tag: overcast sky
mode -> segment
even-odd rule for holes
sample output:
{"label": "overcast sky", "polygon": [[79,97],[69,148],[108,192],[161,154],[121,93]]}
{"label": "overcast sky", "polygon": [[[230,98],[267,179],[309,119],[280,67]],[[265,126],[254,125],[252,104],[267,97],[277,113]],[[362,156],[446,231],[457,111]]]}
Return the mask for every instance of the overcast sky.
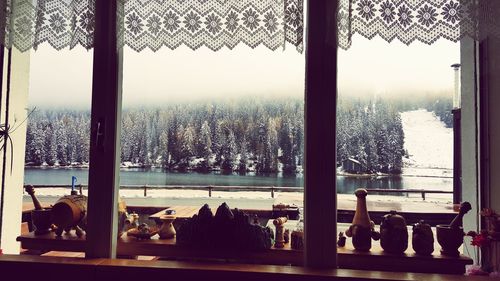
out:
{"label": "overcast sky", "polygon": [[[124,106],[143,105],[160,105],[176,100],[247,96],[287,96],[304,97],[304,54],[300,54],[290,45],[284,50],[271,51],[264,47],[254,49],[241,45],[233,50],[224,49],[216,52],[203,48],[193,51],[183,46],[173,51],[165,48],[157,52],[145,51],[137,53],[129,49],[125,49],[123,85]],[[340,95],[360,94],[374,96],[420,94],[439,92],[453,92],[453,72],[450,65],[460,61],[459,44],[442,40],[430,46],[420,43],[415,43],[409,46],[397,42],[387,43],[380,39],[369,40],[355,37],[351,48],[347,51],[339,50],[338,73]],[[92,69],[92,52],[79,48],[72,50],[56,51],[46,45],[31,53],[30,96],[30,106],[44,106],[90,108]]]}

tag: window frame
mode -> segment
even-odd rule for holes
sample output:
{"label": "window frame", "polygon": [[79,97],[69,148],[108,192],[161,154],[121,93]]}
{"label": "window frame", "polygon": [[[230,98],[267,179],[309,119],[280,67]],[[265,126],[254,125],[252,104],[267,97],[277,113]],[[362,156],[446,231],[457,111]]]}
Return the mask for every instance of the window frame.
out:
{"label": "window frame", "polygon": [[[306,79],[305,102],[305,166],[310,167],[310,171],[304,169],[305,250],[304,252],[305,264],[310,267],[336,268],[337,264],[336,240],[331,238],[336,236],[337,229],[336,186],[335,161],[326,164],[323,160],[325,153],[336,159],[335,138],[336,119],[337,71],[336,14],[329,11],[337,11],[338,2],[327,0],[307,1],[308,20],[307,29],[315,32],[306,32]],[[96,1],[93,77],[89,181],[88,224],[86,257],[101,258],[116,258],[117,209],[119,183],[120,139],[121,115],[123,52],[118,44],[117,9],[123,9],[124,1]]]}
{"label": "window frame", "polygon": [[[325,154],[331,155],[332,159],[336,159],[336,130],[332,130],[332,124],[336,129],[337,78],[337,69],[336,14],[328,11],[337,10],[338,2],[326,0],[307,1],[308,22],[307,31],[306,35],[305,137],[304,201],[305,217],[305,239],[304,264],[310,267],[336,268],[337,262],[337,251],[335,238],[337,233],[336,179],[335,171],[335,161],[324,161]],[[96,1],[96,19],[94,49],[90,155],[89,184],[89,204],[88,208],[89,228],[87,235],[87,247],[86,256],[96,258],[116,258],[117,216],[117,208],[119,184],[121,108],[122,88],[123,52],[117,41],[117,10],[123,8],[122,0]]]}

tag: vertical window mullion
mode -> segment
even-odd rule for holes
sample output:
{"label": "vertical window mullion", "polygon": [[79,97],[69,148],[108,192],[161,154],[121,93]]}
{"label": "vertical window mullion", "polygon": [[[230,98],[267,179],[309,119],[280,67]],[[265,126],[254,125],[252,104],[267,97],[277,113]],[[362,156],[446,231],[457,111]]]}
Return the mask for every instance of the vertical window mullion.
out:
{"label": "vertical window mullion", "polygon": [[122,50],[117,43],[117,10],[122,1],[116,0],[96,1],[94,47],[93,81],[91,119],[90,162],[88,196],[88,218],[86,258],[116,258],[117,226],[117,205],[119,185],[119,179],[121,107]]}
{"label": "vertical window mullion", "polygon": [[337,210],[336,205],[336,140],[337,66],[336,17],[338,1],[324,0],[309,0],[308,4],[306,52],[306,90],[305,113],[305,181],[304,194],[305,216],[305,264],[310,267],[327,268],[335,268],[337,264],[336,235],[337,230],[336,225]]}

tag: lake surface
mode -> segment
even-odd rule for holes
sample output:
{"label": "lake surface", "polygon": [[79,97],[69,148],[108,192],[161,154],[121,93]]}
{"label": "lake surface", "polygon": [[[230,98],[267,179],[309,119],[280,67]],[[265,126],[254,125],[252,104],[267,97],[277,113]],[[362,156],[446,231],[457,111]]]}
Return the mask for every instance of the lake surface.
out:
{"label": "lake surface", "polygon": [[[302,190],[304,179],[302,175],[292,176],[282,176],[279,174],[274,174],[266,176],[249,173],[245,175],[240,175],[236,173],[225,175],[215,172],[205,174],[193,172],[187,173],[182,173],[169,171],[165,171],[161,169],[149,169],[129,168],[127,169],[122,169],[120,175],[120,181],[121,185],[197,185],[242,186],[271,186],[296,187]],[[406,176],[394,177],[361,178],[341,176],[337,176],[337,187],[338,193],[350,194],[356,189],[360,187],[378,189],[382,188],[387,189],[418,189],[451,191],[453,184],[452,178]],[[25,168],[25,184],[42,185],[70,185],[72,176],[76,176],[78,179],[77,184],[87,185],[88,181],[88,169],[84,168]]]}

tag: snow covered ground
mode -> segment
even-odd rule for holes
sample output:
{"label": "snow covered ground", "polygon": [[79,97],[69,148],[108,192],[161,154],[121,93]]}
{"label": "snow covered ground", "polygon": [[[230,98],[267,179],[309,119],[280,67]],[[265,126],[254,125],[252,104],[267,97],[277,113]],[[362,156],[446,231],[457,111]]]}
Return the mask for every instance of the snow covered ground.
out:
{"label": "snow covered ground", "polygon": [[[270,210],[273,204],[281,203],[292,204],[303,208],[303,192],[275,192],[275,198],[271,198],[270,193],[262,192],[213,192],[212,197],[208,197],[207,193],[203,191],[183,190],[154,190],[148,191],[147,197],[143,197],[143,191],[135,189],[120,190],[120,197],[123,198],[128,206],[156,206],[160,207],[169,206],[201,206],[207,202],[211,207],[217,206],[225,202],[230,206],[234,208]],[[419,194],[410,194],[407,196],[400,196],[380,195],[370,194],[367,199],[369,209],[379,211],[394,210],[412,212],[418,212],[431,210],[437,212],[449,212],[451,207],[449,195],[441,194],[427,194],[425,202],[423,201]],[[51,188],[41,188],[36,190],[37,198],[45,205],[52,205],[61,196],[69,194],[69,189]],[[338,194],[338,208],[346,210],[354,210],[356,205],[356,198],[351,194]],[[31,198],[27,195],[23,195],[25,204],[32,204]],[[83,194],[87,195],[85,189]]]}
{"label": "snow covered ground", "polygon": [[410,176],[447,177],[453,177],[453,128],[447,128],[443,122],[431,112],[424,109],[410,111],[401,113],[402,124],[405,137],[404,142],[404,149],[409,153],[409,158],[403,158],[404,163],[403,176]]}

